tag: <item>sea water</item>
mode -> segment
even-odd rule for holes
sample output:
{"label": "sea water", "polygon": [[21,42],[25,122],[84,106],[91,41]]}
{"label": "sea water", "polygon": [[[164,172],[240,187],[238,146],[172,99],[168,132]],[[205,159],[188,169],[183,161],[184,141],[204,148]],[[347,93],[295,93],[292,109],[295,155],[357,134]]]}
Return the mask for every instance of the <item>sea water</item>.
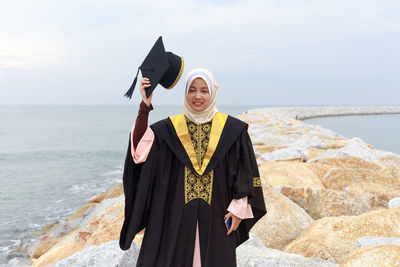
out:
{"label": "sea water", "polygon": [[389,115],[375,115],[353,116],[325,117],[304,120],[305,123],[320,125],[326,128],[328,128],[342,135],[347,138],[359,137],[360,138],[367,143],[373,146],[377,149],[390,151],[395,153],[400,154],[400,114],[393,114]]}

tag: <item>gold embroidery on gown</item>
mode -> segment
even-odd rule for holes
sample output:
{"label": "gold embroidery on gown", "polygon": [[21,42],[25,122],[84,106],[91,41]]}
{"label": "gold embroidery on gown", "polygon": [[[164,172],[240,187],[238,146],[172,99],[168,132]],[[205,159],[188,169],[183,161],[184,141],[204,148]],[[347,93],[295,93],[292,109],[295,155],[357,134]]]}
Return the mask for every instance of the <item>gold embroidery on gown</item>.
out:
{"label": "gold embroidery on gown", "polygon": [[[211,206],[212,189],[213,179],[213,170],[206,174],[200,175],[195,172],[193,172],[185,166],[185,204],[194,199],[199,198],[205,200]],[[192,122],[186,118],[187,127],[193,146],[199,166],[201,167],[207,150],[210,138],[211,127],[212,125],[211,121],[203,124],[198,125]]]}

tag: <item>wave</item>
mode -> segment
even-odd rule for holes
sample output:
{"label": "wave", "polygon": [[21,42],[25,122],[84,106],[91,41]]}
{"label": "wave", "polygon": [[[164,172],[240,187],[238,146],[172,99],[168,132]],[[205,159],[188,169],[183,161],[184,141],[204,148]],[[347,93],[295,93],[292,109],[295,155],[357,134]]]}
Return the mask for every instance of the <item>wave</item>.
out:
{"label": "wave", "polygon": [[[21,240],[33,239],[35,235],[44,225],[60,220],[64,220],[79,209],[82,205],[97,195],[103,192],[112,186],[118,185],[122,180],[122,175],[123,169],[122,160],[117,160],[121,153],[117,151],[102,150],[98,151],[37,151],[29,153],[0,153],[0,160],[16,161],[19,162],[23,159],[30,159],[28,164],[32,164],[31,157],[37,160],[48,161],[49,157],[53,160],[58,160],[62,159],[64,161],[70,157],[79,159],[79,161],[73,160],[71,162],[81,162],[83,167],[95,164],[92,162],[103,161],[112,158],[119,163],[110,168],[106,168],[107,164],[101,167],[106,169],[89,177],[84,174],[85,178],[70,180],[73,184],[59,184],[60,189],[56,195],[47,195],[48,199],[45,206],[37,206],[44,204],[41,202],[37,202],[35,207],[35,200],[31,201],[32,206],[21,214],[10,213],[10,215],[3,218],[0,225],[4,225],[0,231],[0,264],[7,262],[7,258],[19,244]],[[90,162],[83,163],[88,157]],[[10,196],[1,196],[10,200]],[[64,164],[68,170],[68,164]],[[76,183],[76,181],[82,181],[82,183]],[[9,207],[17,211],[15,207]],[[66,189],[61,189],[64,185]],[[62,177],[64,179],[69,177]]]}

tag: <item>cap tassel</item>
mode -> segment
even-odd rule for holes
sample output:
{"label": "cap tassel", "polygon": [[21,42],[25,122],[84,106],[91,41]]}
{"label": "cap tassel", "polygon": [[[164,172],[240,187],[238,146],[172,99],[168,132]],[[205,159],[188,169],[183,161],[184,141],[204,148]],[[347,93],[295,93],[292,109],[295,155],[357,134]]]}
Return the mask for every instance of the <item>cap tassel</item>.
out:
{"label": "cap tassel", "polygon": [[133,93],[137,82],[137,78],[139,71],[139,67],[136,74],[136,75],[131,86],[127,92],[126,92],[124,96],[130,99],[131,99]]}

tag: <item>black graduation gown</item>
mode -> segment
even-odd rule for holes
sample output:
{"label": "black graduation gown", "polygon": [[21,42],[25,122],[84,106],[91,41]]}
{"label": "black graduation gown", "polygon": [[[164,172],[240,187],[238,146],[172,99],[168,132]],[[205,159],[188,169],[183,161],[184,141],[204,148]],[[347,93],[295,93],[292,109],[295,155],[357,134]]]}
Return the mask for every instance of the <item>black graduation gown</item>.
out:
{"label": "black graduation gown", "polygon": [[[217,113],[212,122],[210,141],[202,168],[198,166],[193,153],[193,148],[183,115],[169,117],[150,126],[156,136],[145,163],[134,164],[129,143],[123,174],[123,183],[125,198],[125,218],[121,232],[119,243],[122,250],[128,250],[136,234],[146,228],[136,266],[192,267],[193,259],[197,219],[199,223],[200,252],[202,267],[223,266],[236,267],[236,247],[248,239],[250,229],[266,212],[259,173],[250,137],[247,132],[247,123],[223,113]],[[204,198],[196,198],[185,203],[185,167],[202,176],[213,171],[211,197],[209,204]],[[224,216],[232,199],[238,199],[248,196],[248,202],[251,206],[254,218],[242,220],[237,230],[228,235],[224,221]]]}

